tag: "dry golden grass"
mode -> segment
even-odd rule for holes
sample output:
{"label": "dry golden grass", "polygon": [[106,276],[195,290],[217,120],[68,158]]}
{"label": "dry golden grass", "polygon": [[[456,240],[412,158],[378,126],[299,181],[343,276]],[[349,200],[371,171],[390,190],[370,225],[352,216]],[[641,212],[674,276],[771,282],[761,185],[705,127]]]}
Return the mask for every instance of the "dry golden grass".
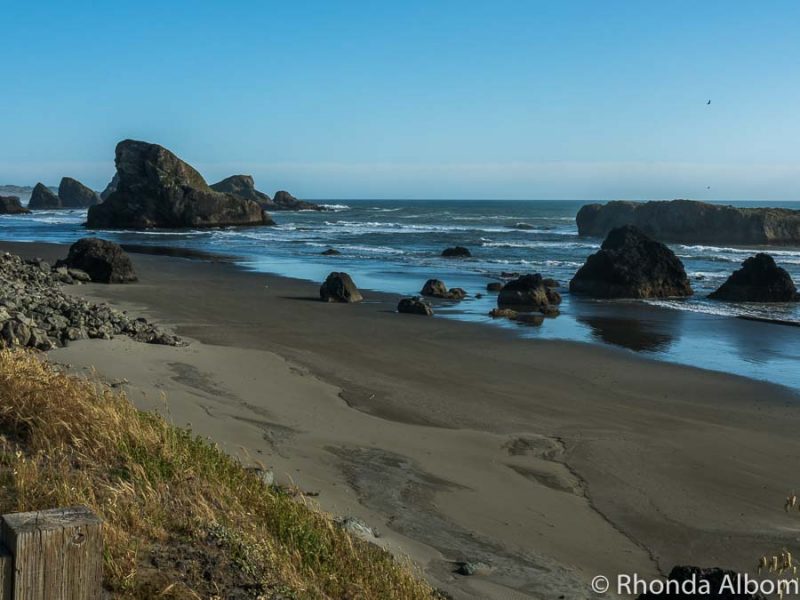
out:
{"label": "dry golden grass", "polygon": [[[259,478],[210,443],[170,424],[157,415],[137,411],[122,394],[87,380],[64,374],[28,352],[1,350],[0,355],[0,507],[2,513],[84,504],[95,510],[105,520],[105,585],[118,598],[151,598],[157,593],[172,598],[225,598],[233,590],[260,597],[363,599],[428,599],[436,597],[430,587],[380,549],[345,534],[327,516],[262,483]],[[151,566],[155,554],[206,567],[176,571],[168,559],[166,568]]]}

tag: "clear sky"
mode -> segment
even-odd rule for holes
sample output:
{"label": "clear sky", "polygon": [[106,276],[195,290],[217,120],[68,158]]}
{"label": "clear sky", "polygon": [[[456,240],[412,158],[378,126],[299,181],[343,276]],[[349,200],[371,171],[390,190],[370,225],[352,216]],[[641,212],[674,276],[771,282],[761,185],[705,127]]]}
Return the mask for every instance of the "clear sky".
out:
{"label": "clear sky", "polygon": [[234,173],[250,173],[264,192],[285,189],[306,198],[666,198],[800,200],[800,1],[485,1],[202,1],[0,1],[0,183],[56,183],[67,174],[101,189],[112,175],[115,142],[128,137],[161,143],[198,168],[210,182]]}

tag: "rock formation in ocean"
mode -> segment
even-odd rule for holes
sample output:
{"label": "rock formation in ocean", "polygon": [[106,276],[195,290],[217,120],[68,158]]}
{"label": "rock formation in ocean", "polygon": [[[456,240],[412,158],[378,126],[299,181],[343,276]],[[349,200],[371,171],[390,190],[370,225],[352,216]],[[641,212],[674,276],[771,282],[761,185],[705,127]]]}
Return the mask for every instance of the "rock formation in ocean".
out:
{"label": "rock formation in ocean", "polygon": [[107,185],[105,189],[101,192],[100,196],[101,202],[106,200],[112,192],[116,191],[119,181],[119,177],[117,173],[115,173],[111,181]]}
{"label": "rock formation in ocean", "polygon": [[789,273],[775,263],[773,257],[765,253],[759,253],[744,260],[741,268],[735,271],[717,290],[710,294],[708,298],[733,302],[794,302],[800,300],[797,289]]}
{"label": "rock formation in ocean", "polygon": [[61,208],[61,203],[57,195],[52,192],[48,187],[41,183],[37,183],[33,190],[27,207],[32,210],[36,210],[57,209]]}
{"label": "rock formation in ocean", "polygon": [[423,299],[415,296],[416,297],[403,298],[398,302],[397,310],[399,313],[420,315],[425,316],[431,316],[434,314],[431,305]]}
{"label": "rock formation in ocean", "polygon": [[336,248],[329,248],[320,253],[320,254],[324,256],[337,256],[341,254],[341,252],[340,251],[335,249]]}
{"label": "rock formation in ocean", "polygon": [[461,288],[454,288],[448,289],[442,280],[435,279],[429,279],[424,285],[420,293],[424,296],[455,300],[461,300],[466,297],[466,292]]}
{"label": "rock formation in ocean", "polygon": [[91,228],[193,228],[241,225],[271,225],[273,221],[257,202],[212,190],[195,169],[161,146],[140,141],[124,140],[116,146],[117,188],[103,203],[90,207],[86,225]]}
{"label": "rock formation in ocean", "polygon": [[502,289],[504,284],[501,282],[491,282],[487,284],[487,291],[490,292],[500,292]]}
{"label": "rock formation in ocean", "polygon": [[674,253],[665,245],[652,239],[634,226],[628,225],[611,230],[598,252],[589,256],[570,283],[570,292],[598,298],[656,298],[689,296],[693,293],[683,265]]}
{"label": "rock formation in ocean", "polygon": [[22,206],[19,197],[15,196],[0,196],[0,214],[26,214],[31,212],[30,210]]}
{"label": "rock formation in ocean", "polygon": [[276,192],[271,202],[267,204],[267,208],[278,211],[283,210],[315,210],[319,211],[324,210],[322,206],[309,202],[297,199],[287,191],[281,190]]}
{"label": "rock formation in ocean", "polygon": [[362,301],[363,297],[357,287],[348,273],[344,272],[331,272],[320,287],[320,299],[326,302],[353,303]]}
{"label": "rock formation in ocean", "polygon": [[211,189],[223,193],[229,193],[241,198],[254,201],[264,205],[272,202],[271,198],[266,194],[255,189],[254,178],[249,175],[234,175],[210,185]]}
{"label": "rock formation in ocean", "polygon": [[558,306],[562,300],[560,294],[554,289],[547,287],[542,276],[538,274],[524,275],[507,283],[500,291],[497,300],[498,306],[502,308],[510,307],[519,311],[526,310],[534,310],[545,314],[554,316],[558,314]]}
{"label": "rock formation in ocean", "polygon": [[685,200],[645,202],[614,201],[603,204],[591,204],[583,206],[579,211],[576,218],[579,234],[585,236],[605,237],[612,229],[625,225],[634,225],[658,241],[683,243],[766,245],[800,244],[800,211],[780,208],[742,208]]}
{"label": "rock formation in ocean", "polygon": [[441,255],[442,257],[453,258],[467,258],[472,256],[470,251],[468,248],[461,246],[456,246],[454,247],[449,247],[444,250]]}
{"label": "rock formation in ocean", "polygon": [[63,208],[87,208],[99,203],[100,199],[97,193],[73,178],[65,177],[61,181],[58,190],[58,198]]}
{"label": "rock formation in ocean", "polygon": [[93,282],[110,283],[124,283],[137,281],[135,270],[129,257],[119,245],[113,242],[97,238],[90,237],[81,239],[70,246],[67,258],[57,262],[56,267],[64,266],[71,269],[79,269],[87,273]]}

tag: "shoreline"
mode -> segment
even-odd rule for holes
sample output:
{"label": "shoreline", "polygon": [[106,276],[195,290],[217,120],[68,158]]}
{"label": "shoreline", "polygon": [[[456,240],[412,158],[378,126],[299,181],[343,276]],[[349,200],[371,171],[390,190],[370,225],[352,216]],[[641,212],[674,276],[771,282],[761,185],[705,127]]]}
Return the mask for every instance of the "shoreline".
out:
{"label": "shoreline", "polygon": [[[127,378],[130,398],[143,408],[163,408],[159,393],[166,392],[171,414],[233,450],[241,444],[251,456],[265,456],[303,489],[318,488],[324,509],[341,507],[382,531],[388,547],[413,557],[436,583],[461,597],[580,596],[590,576],[632,569],[642,573],[667,572],[675,563],[748,569],[757,557],[793,539],[782,523],[781,501],[794,483],[787,480],[780,463],[800,448],[793,435],[800,420],[795,393],[774,384],[634,356],[629,352],[576,342],[521,339],[506,330],[446,319],[424,319],[394,313],[395,295],[371,293],[362,305],[329,305],[314,301],[317,284],[246,271],[234,265],[133,254],[141,283],[117,286],[87,285],[67,291],[133,309],[174,326],[178,334],[198,341],[186,349],[153,347],[124,340],[80,342],[53,353],[54,359],[113,378]],[[67,246],[1,243],[0,248],[24,255],[62,256]],[[482,560],[494,565],[487,576],[453,576],[451,561]]]}

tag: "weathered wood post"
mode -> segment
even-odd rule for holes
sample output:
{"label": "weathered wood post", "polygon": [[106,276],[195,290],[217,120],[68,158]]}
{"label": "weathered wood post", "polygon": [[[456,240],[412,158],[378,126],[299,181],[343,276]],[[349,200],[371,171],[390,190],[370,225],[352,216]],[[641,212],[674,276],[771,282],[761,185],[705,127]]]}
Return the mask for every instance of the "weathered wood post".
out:
{"label": "weathered wood post", "polygon": [[102,597],[102,571],[103,559],[102,522],[89,508],[80,506],[25,513],[4,515],[0,527],[0,540],[13,558],[13,571],[10,596],[0,595],[0,600],[96,600]]}

